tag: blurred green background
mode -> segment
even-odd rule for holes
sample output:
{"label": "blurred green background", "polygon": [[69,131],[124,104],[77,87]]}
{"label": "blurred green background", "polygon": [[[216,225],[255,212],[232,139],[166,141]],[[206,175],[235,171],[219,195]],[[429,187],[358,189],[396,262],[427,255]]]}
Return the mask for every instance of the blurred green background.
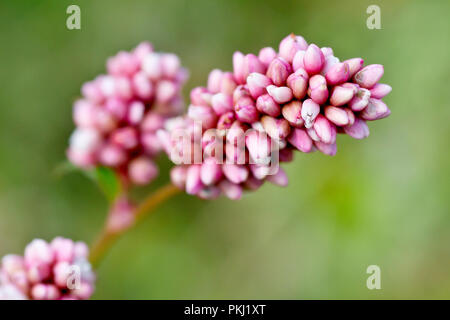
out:
{"label": "blurred green background", "polygon": [[[450,82],[449,1],[279,1],[205,0],[123,1],[89,0],[76,2],[81,8],[81,30],[66,30],[66,8],[72,1],[2,1],[0,11],[0,255],[22,252],[27,242],[36,237],[47,239],[60,235],[91,242],[102,224],[108,206],[98,189],[80,173],[73,173],[57,180],[52,172],[64,159],[68,138],[73,128],[71,108],[82,83],[103,72],[106,58],[123,49],[130,49],[142,40],[151,40],[157,50],[177,53],[192,75],[184,91],[186,99],[191,88],[205,83],[208,72],[214,68],[230,69],[233,50],[256,53],[264,46],[276,47],[283,37],[294,31],[320,46],[331,46],[337,56],[343,59],[360,56],[368,63],[384,63],[385,75],[382,81],[391,85],[394,91],[385,99],[393,114],[385,120],[370,123],[371,136],[363,142],[339,135],[337,156],[328,157],[318,153],[307,155],[297,153],[295,162],[285,165],[291,184],[285,189],[268,184],[258,191],[235,202],[224,199],[208,202],[181,194],[120,240],[106,258],[98,271],[98,286],[94,298],[137,299],[213,298],[324,299],[450,298],[450,192],[449,151]],[[382,30],[368,30],[366,9],[372,3],[381,7]],[[368,290],[366,268],[373,263],[381,268],[381,290]],[[167,182],[170,163],[161,158],[161,177],[145,192]]]}

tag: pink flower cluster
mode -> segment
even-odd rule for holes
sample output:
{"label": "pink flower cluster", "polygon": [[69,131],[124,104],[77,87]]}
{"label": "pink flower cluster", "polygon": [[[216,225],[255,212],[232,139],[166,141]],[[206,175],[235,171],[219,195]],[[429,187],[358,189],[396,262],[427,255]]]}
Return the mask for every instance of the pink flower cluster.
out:
{"label": "pink flower cluster", "polygon": [[[363,66],[363,58],[354,58],[341,62],[335,57],[331,48],[320,48],[314,44],[308,44],[303,37],[291,34],[281,41],[278,52],[269,47],[263,48],[258,55],[235,52],[233,56],[233,72],[224,72],[215,68],[209,75],[207,86],[193,89],[190,96],[191,100],[187,117],[173,121],[160,134],[167,152],[192,157],[191,161],[174,167],[171,173],[173,183],[202,198],[213,198],[222,193],[232,199],[240,198],[244,189],[256,189],[266,180],[282,185],[287,185],[287,177],[283,170],[270,171],[268,165],[257,161],[267,157],[272,158],[275,150],[281,162],[292,160],[292,151],[296,149],[308,153],[317,149],[327,155],[336,155],[336,133],[345,133],[356,139],[361,139],[370,135],[366,121],[382,119],[390,114],[390,110],[381,99],[391,91],[390,85],[378,83],[384,72],[383,66],[378,64]],[[166,136],[176,128],[190,132],[190,145],[170,140]],[[236,143],[236,128],[245,133],[243,145]],[[217,143],[222,145],[223,154],[215,154]],[[195,161],[195,153],[200,153],[200,161]],[[195,122],[201,123],[200,129],[195,129]],[[239,157],[245,161],[236,162]],[[254,131],[248,132],[249,127]]]}
{"label": "pink flower cluster", "polygon": [[183,104],[181,96],[181,88],[187,77],[187,71],[181,67],[179,59],[175,54],[154,52],[151,44],[145,42],[140,44],[130,52],[122,51],[107,60],[107,75],[101,75],[82,86],[82,93],[83,97],[75,102],[73,110],[73,118],[77,127],[70,138],[70,144],[67,154],[73,164],[85,168],[100,165],[114,168],[126,182],[130,182],[134,184],[148,184],[157,174],[158,170],[152,159],[161,149],[160,143],[155,134],[156,130],[162,128],[166,118],[180,113],[183,109]]}
{"label": "pink flower cluster", "polygon": [[94,288],[95,276],[88,261],[88,248],[84,242],[74,242],[69,239],[57,237],[50,243],[40,239],[34,239],[25,249],[24,257],[17,255],[7,255],[2,258],[0,270],[0,299],[24,299],[43,300],[70,299],[74,300],[87,299],[92,295]]}

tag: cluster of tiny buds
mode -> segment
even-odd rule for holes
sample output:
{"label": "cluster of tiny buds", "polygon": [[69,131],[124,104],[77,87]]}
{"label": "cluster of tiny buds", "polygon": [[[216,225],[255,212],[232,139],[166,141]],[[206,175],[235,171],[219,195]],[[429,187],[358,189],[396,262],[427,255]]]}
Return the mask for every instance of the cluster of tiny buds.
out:
{"label": "cluster of tiny buds", "polygon": [[183,111],[183,101],[181,95],[182,84],[187,80],[187,71],[181,67],[179,58],[175,54],[154,52],[150,43],[143,42],[130,52],[122,51],[107,60],[107,74],[99,76],[92,81],[85,83],[82,87],[82,98],[75,102],[73,110],[73,117],[76,127],[70,139],[70,144],[67,154],[72,163],[83,168],[102,166],[114,168],[127,183],[142,185],[149,183],[156,177],[158,170],[153,160],[156,154],[160,152],[161,146],[156,136],[156,131],[162,128],[166,119],[179,114]]}
{"label": "cluster of tiny buds", "polygon": [[82,242],[74,242],[69,239],[58,237],[49,242],[39,239],[33,240],[25,249],[24,256],[14,255],[7,255],[2,258],[0,269],[0,299],[13,299],[50,300],[64,299],[77,300],[88,299],[94,291],[95,276],[88,261],[88,246]]}
{"label": "cluster of tiny buds", "polygon": [[[378,83],[384,72],[383,66],[378,64],[363,66],[363,58],[353,58],[342,62],[335,57],[331,48],[320,48],[314,44],[308,44],[303,37],[291,34],[281,41],[278,52],[269,47],[263,48],[258,55],[235,52],[233,56],[233,72],[226,72],[216,69],[210,73],[206,87],[197,87],[190,92],[191,103],[186,117],[174,119],[167,123],[164,129],[157,132],[163,146],[177,166],[173,168],[171,175],[173,183],[189,192],[203,198],[214,198],[222,193],[232,199],[240,198],[244,189],[256,189],[266,180],[285,186],[288,178],[282,169],[273,170],[273,158],[281,162],[292,161],[293,149],[306,153],[318,150],[327,155],[335,155],[337,150],[336,143],[336,133],[344,133],[356,139],[362,139],[370,135],[366,121],[382,119],[390,115],[390,110],[381,99],[392,90],[388,84]],[[179,130],[186,132],[183,139],[179,140]],[[184,159],[183,164],[176,160],[179,155]]]}

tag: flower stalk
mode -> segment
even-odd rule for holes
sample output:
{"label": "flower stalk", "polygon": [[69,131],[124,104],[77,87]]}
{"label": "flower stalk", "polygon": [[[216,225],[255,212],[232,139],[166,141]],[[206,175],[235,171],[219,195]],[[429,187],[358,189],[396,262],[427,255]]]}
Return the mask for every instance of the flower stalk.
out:
{"label": "flower stalk", "polygon": [[111,228],[111,218],[118,212],[112,209],[109,214],[104,227],[97,239],[91,247],[89,259],[93,267],[96,268],[99,266],[101,261],[107,252],[113,245],[121,235],[125,233],[150,214],[153,213],[158,206],[166,201],[180,192],[180,189],[170,183],[169,183],[148,196],[136,207],[132,209],[131,213],[133,218],[132,222],[124,224],[122,228]]}

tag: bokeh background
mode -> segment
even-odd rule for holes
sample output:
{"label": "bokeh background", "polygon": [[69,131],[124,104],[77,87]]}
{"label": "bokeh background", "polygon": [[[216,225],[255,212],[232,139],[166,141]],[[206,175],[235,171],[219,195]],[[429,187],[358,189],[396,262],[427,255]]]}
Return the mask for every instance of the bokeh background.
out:
{"label": "bokeh background", "polygon": [[[307,41],[333,48],[337,56],[345,59],[361,55],[368,62],[385,64],[384,82],[393,86],[393,91],[385,100],[392,110],[391,117],[370,124],[371,136],[362,142],[343,135],[338,138],[338,154],[331,158],[318,153],[306,155],[298,153],[295,162],[285,165],[291,184],[285,189],[266,184],[262,189],[235,202],[224,199],[208,202],[180,194],[119,241],[101,265],[95,298],[132,299],[171,299],[182,298],[351,299],[450,298],[450,156],[449,145],[450,89],[449,1],[248,1],[236,0],[90,1],[2,1],[0,8],[0,255],[22,252],[26,243],[37,237],[48,239],[61,235],[91,242],[101,226],[108,205],[95,185],[79,172],[57,178],[53,171],[65,158],[65,148],[72,129],[71,108],[82,83],[103,72],[106,58],[123,49],[128,50],[144,39],[152,41],[157,50],[177,53],[192,73],[185,90],[186,99],[191,88],[205,83],[208,72],[214,68],[230,69],[233,50],[256,53],[264,46],[277,46],[282,38],[292,32],[303,35]],[[74,2],[81,7],[81,30],[66,30],[66,7]],[[368,30],[366,9],[372,3],[381,7],[382,30]],[[373,263],[381,267],[381,290],[368,290],[366,268]],[[153,186],[140,191],[144,193],[166,182],[170,164],[162,157],[160,177]]]}

